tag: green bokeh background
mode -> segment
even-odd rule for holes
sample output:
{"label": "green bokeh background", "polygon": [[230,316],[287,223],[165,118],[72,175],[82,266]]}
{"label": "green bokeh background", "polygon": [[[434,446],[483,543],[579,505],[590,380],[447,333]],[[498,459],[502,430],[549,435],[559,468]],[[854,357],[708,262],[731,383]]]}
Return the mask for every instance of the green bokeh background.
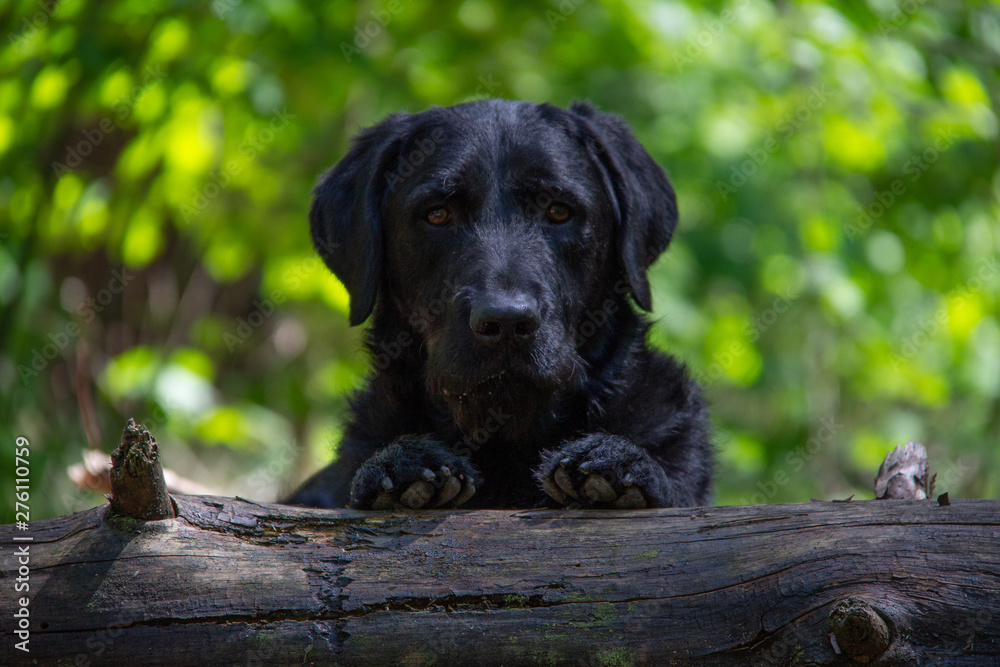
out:
{"label": "green bokeh background", "polygon": [[[62,1],[0,4],[0,480],[11,489],[15,436],[31,440],[32,519],[49,517],[104,502],[68,482],[67,471],[89,447],[110,452],[130,415],[154,430],[168,468],[220,492],[269,501],[333,457],[348,392],[367,368],[357,329],[346,326],[347,294],[314,257],[307,231],[308,193],[318,173],[339,159],[351,134],[393,112],[497,96],[564,105],[580,97],[625,116],[653,156],[668,169],[678,192],[682,220],[673,245],[652,271],[655,306],[654,342],[687,361],[706,385],[720,446],[717,501],[724,504],[871,496],[873,474],[888,448],[911,439],[927,444],[940,489],[961,497],[997,497],[1000,492],[1000,225],[997,111],[1000,105],[1000,4],[956,1],[705,2],[567,0],[561,3],[487,0],[304,3],[298,0]],[[3,522],[13,521],[13,491],[2,495]]]}

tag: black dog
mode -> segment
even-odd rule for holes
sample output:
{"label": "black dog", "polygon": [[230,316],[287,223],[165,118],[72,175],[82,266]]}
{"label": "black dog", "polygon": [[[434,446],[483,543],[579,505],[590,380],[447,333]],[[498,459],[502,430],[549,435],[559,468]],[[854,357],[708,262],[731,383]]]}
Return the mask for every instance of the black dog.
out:
{"label": "black dog", "polygon": [[350,324],[359,325],[375,312],[366,342],[376,368],[351,402],[352,414],[335,462],[306,482],[287,502],[324,507],[383,508],[530,508],[549,501],[568,506],[632,508],[709,504],[712,463],[706,412],[699,389],[679,362],[646,347],[647,321],[632,307],[652,308],[646,269],[669,244],[678,217],[670,181],[619,119],[579,103],[566,110],[532,103],[492,100],[393,116],[358,135],[350,152],[319,181],[310,215],[312,237],[321,256],[350,292]]}

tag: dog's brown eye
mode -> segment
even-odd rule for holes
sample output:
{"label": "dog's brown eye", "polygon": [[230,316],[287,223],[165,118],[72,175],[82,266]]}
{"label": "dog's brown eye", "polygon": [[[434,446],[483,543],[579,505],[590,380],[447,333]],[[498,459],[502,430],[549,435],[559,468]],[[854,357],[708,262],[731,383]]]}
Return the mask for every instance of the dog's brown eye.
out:
{"label": "dog's brown eye", "polygon": [[566,205],[555,203],[550,205],[547,211],[547,215],[550,221],[557,223],[561,223],[567,221],[571,215],[571,211]]}
{"label": "dog's brown eye", "polygon": [[450,214],[447,209],[442,207],[432,209],[427,213],[426,220],[431,224],[437,226],[445,225],[450,219]]}

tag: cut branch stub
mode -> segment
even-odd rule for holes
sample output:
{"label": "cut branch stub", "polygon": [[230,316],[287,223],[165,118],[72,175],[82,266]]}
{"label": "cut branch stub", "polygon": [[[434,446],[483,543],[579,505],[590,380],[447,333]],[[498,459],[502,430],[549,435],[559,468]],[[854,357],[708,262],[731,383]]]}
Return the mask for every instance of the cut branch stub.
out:
{"label": "cut branch stub", "polygon": [[110,474],[112,488],[111,509],[114,514],[142,520],[159,520],[175,517],[174,507],[167,490],[157,444],[147,429],[130,418],[123,432],[122,442],[112,454],[112,466]]}
{"label": "cut branch stub", "polygon": [[922,444],[910,440],[904,445],[898,445],[887,454],[879,469],[875,482],[875,499],[925,499],[932,496],[935,476],[929,475],[927,451]]}
{"label": "cut branch stub", "polygon": [[839,646],[852,660],[859,662],[868,662],[883,654],[890,645],[890,632],[883,618],[871,605],[858,597],[850,597],[839,602],[831,613],[830,621]]}

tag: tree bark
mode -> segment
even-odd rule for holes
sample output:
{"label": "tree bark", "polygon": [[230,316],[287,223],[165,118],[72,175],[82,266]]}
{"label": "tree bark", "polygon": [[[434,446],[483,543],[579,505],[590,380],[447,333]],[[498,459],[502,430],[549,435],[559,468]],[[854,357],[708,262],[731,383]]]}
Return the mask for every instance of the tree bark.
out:
{"label": "tree bark", "polygon": [[110,470],[112,493],[109,506],[114,515],[144,520],[158,520],[175,517],[174,510],[167,489],[157,443],[146,428],[129,419],[122,436],[122,442],[111,455],[112,466]]}
{"label": "tree bark", "polygon": [[[940,507],[936,501],[879,501],[627,511],[428,511],[408,513],[313,510],[218,497],[174,496],[177,518],[146,522],[110,514],[107,506],[30,525],[30,567],[31,653],[4,649],[13,661],[74,665],[245,664],[442,665],[465,664],[710,665],[861,664],[982,665],[1000,662],[1000,501],[964,500]],[[18,567],[10,555],[14,530],[6,525],[0,531],[4,553],[4,619]]]}

